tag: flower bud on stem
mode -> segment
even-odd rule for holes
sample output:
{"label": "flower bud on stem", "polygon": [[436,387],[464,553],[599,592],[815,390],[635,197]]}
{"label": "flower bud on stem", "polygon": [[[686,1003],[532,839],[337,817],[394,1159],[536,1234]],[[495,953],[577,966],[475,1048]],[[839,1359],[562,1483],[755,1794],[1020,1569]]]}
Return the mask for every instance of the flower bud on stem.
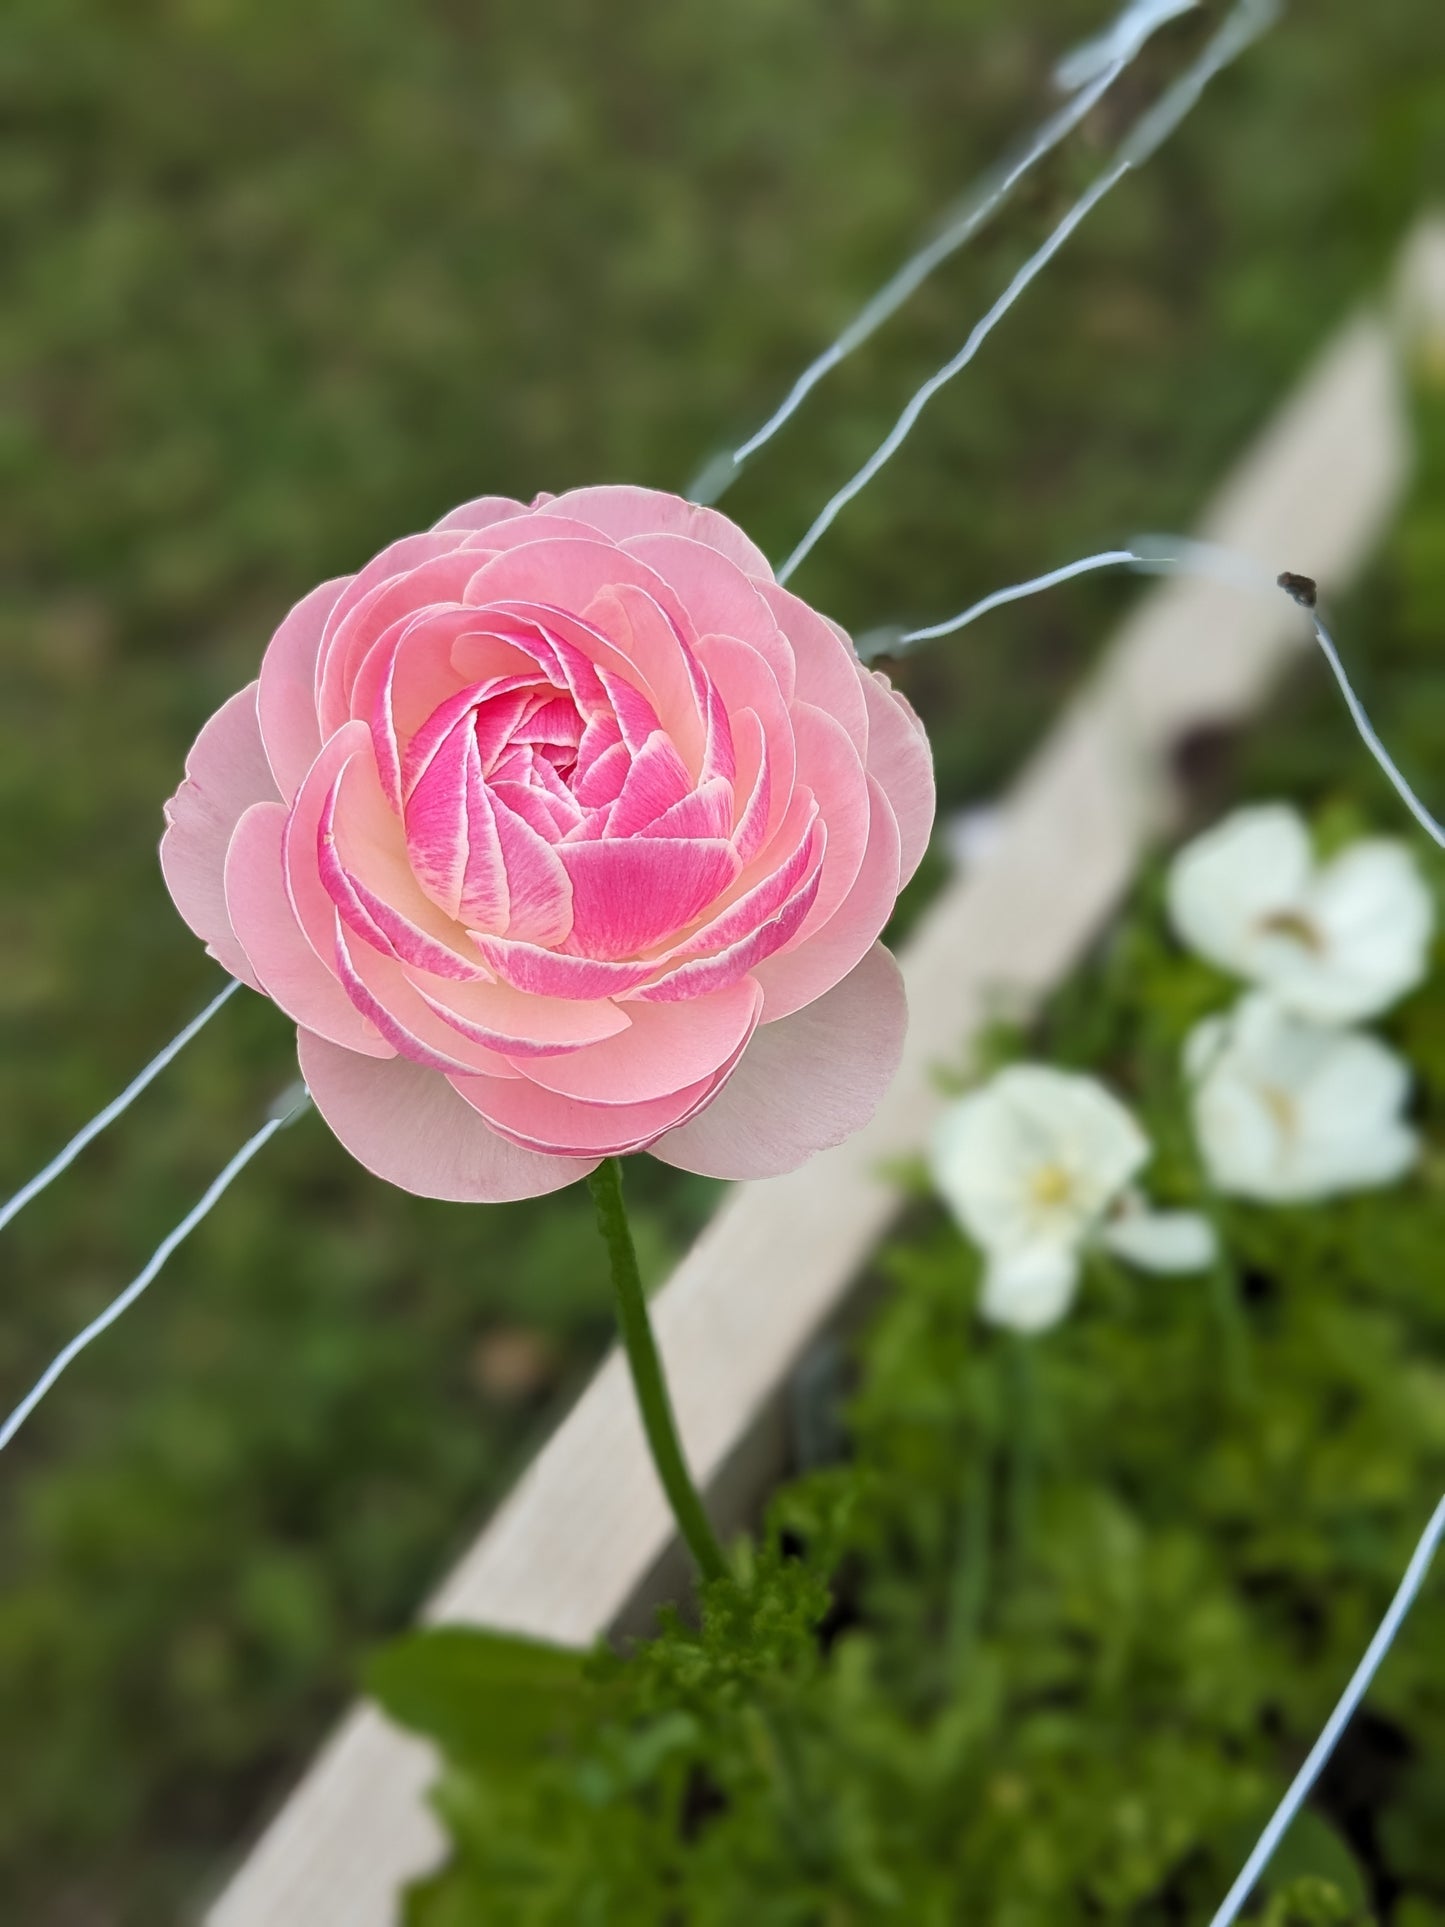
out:
{"label": "flower bud on stem", "polygon": [[621,1161],[607,1156],[588,1178],[600,1231],[609,1256],[620,1333],[652,1458],[678,1527],[702,1576],[708,1581],[729,1576],[729,1568],[683,1458],[665,1380],[648,1313],[623,1196]]}

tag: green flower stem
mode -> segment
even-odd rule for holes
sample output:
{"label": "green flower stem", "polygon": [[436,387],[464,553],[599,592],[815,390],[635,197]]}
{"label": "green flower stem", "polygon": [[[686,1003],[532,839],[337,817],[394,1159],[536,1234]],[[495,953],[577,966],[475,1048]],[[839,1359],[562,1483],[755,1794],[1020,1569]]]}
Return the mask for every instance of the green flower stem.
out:
{"label": "green flower stem", "polygon": [[1227,1397],[1238,1404],[1254,1397],[1250,1331],[1239,1272],[1228,1245],[1222,1203],[1201,1157],[1196,1166],[1204,1210],[1214,1233],[1216,1251],[1209,1275],[1210,1295],[1221,1338],[1223,1381]]}
{"label": "green flower stem", "polygon": [[1232,1399],[1245,1400],[1252,1396],[1253,1383],[1250,1353],[1250,1336],[1237,1269],[1224,1245],[1217,1216],[1212,1215],[1219,1250],[1210,1271],[1210,1286],[1213,1306],[1221,1334],[1225,1388]]}
{"label": "green flower stem", "polygon": [[950,1594],[948,1641],[952,1678],[962,1678],[974,1656],[983,1625],[989,1589],[990,1544],[993,1530],[993,1486],[995,1475],[995,1444],[991,1436],[977,1440],[969,1485],[962,1507]]}
{"label": "green flower stem", "polygon": [[1011,1587],[1016,1593],[1023,1580],[1030,1557],[1037,1475],[1038,1433],[1038,1388],[1033,1336],[1016,1332],[1005,1333],[1006,1374],[1008,1393],[1003,1406],[1010,1447],[1008,1498],[1008,1530]]}
{"label": "green flower stem", "polygon": [[727,1577],[729,1569],[684,1460],[648,1312],[624,1202],[621,1161],[608,1156],[588,1178],[599,1228],[608,1252],[620,1331],[650,1451],[678,1527],[704,1579]]}

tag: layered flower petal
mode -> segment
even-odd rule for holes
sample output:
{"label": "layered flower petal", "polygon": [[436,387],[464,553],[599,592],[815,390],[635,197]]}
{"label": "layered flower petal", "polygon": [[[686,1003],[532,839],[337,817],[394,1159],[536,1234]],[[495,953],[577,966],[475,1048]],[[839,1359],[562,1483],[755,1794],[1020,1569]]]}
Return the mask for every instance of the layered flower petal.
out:
{"label": "layered flower petal", "polygon": [[258,692],[258,715],[265,751],[280,795],[289,801],[322,747],[314,697],[318,655],[326,624],[348,581],[337,577],[320,585],[296,604],[275,633],[262,661]]}
{"label": "layered flower petal", "polygon": [[254,803],[279,797],[262,742],[257,709],[257,683],[252,683],[228,700],[206,724],[187,758],[185,780],[166,807],[166,828],[159,854],[165,881],[181,915],[223,967],[257,989],[257,976],[234,932],[225,898],[224,874],[227,846],[240,818]]}
{"label": "layered flower petal", "polygon": [[776,584],[760,551],[722,515],[648,490],[603,487],[531,503],[480,497],[298,603],[272,638],[260,679],[206,726],[172,806],[163,862],[181,911],[228,965],[267,992],[300,1024],[321,1110],[366,1164],[408,1188],[451,1197],[515,1196],[571,1180],[600,1155],[646,1148],[694,1168],[740,1175],[787,1169],[869,1116],[897,1060],[904,1011],[895,969],[877,944],[901,882],[927,842],[933,795],[926,748],[910,710],[858,662],[846,635]]}
{"label": "layered flower petal", "polygon": [[787,1020],[759,1028],[736,1070],[715,1099],[691,1121],[661,1138],[649,1148],[660,1160],[700,1174],[723,1178],[756,1178],[780,1175],[801,1166],[818,1152],[841,1143],[871,1119],[898,1067],[906,1025],[906,998],[896,964],[883,946],[875,944],[847,978]]}
{"label": "layered flower petal", "polygon": [[773,570],[762,552],[724,514],[661,491],[626,485],[577,488],[546,504],[546,515],[580,520],[619,542],[631,537],[663,533],[687,536],[719,552],[750,576],[771,582]]}
{"label": "layered flower petal", "polygon": [[299,1034],[299,1064],[309,1092],[323,1118],[350,1153],[372,1174],[425,1197],[468,1203],[499,1203],[549,1193],[588,1175],[597,1158],[574,1160],[521,1149],[495,1133],[445,1078],[401,1057],[382,1061],[364,1057],[303,1030]]}
{"label": "layered flower petal", "polygon": [[296,1022],[344,1047],[369,1056],[389,1057],[394,1050],[349,998],[340,980],[304,934],[286,892],[282,852],[286,813],[280,803],[258,803],[246,811],[229,842],[224,872],[227,906],[236,933],[260,987]]}

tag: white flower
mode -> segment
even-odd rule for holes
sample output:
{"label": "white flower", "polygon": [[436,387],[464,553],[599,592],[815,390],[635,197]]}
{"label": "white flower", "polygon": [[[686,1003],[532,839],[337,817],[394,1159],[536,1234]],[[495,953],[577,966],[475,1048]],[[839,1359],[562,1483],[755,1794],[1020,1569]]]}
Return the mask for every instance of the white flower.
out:
{"label": "white flower", "polygon": [[1193,1109],[1195,1132],[1212,1180],[1221,1191],[1272,1202],[1313,1201],[1339,1192],[1388,1184],[1403,1175],[1416,1160],[1419,1141],[1402,1116],[1409,1089],[1409,1071],[1402,1058],[1372,1036],[1310,1024],[1284,1011],[1267,995],[1248,995],[1229,1017],[1210,1019],[1196,1027],[1185,1044],[1185,1066],[1194,1082]]}
{"label": "white flower", "polygon": [[1172,864],[1168,889],[1170,915],[1180,939],[1208,960],[1272,992],[1284,1008],[1321,1023],[1346,1023],[1379,1014],[1419,983],[1425,975],[1434,918],[1432,898],[1408,847],[1392,839],[1360,839],[1327,863],[1316,863],[1306,822],[1287,804],[1242,808],[1184,848]]}
{"label": "white flower", "polygon": [[1027,1331],[1041,1330],[1064,1315],[1077,1288],[1082,1253],[1093,1242],[1105,1242],[1132,1263],[1158,1270],[1195,1269],[1212,1261],[1213,1243],[1209,1225],[1189,1213],[1151,1215],[1129,1186],[1149,1156],[1149,1144],[1128,1110],[1094,1079],[1035,1065],[1015,1065],[949,1109],[936,1131],[930,1160],[936,1185],[961,1225],[982,1249],[987,1260],[980,1310],[987,1319]]}

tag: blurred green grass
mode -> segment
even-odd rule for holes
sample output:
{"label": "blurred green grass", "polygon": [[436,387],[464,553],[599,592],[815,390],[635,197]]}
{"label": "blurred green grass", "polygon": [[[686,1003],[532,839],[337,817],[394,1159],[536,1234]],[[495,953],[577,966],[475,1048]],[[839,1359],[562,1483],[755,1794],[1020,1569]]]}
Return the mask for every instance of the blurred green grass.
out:
{"label": "blurred green grass", "polygon": [[[13,402],[0,437],[0,552],[10,584],[0,641],[0,1173],[18,1183],[212,992],[218,977],[174,917],[154,864],[160,810],[199,722],[243,680],[290,600],[464,497],[618,478],[681,487],[704,455],[746,433],[937,211],[1046,107],[1050,60],[1105,12],[1089,0],[669,0],[600,6],[358,0],[12,0],[0,54],[0,201],[13,277],[0,322],[0,379]],[[349,1690],[362,1644],[404,1619],[606,1339],[608,1311],[582,1196],[483,1213],[418,1203],[365,1180],[311,1119],[267,1152],[127,1321],[77,1368],[0,1467],[0,1894],[26,1927],[151,1924],[200,1890],[274,1799]],[[1436,0],[1313,0],[1215,87],[1171,147],[1109,201],[798,575],[797,588],[851,626],[946,613],[982,590],[1132,532],[1182,522],[1345,307],[1376,280],[1407,217],[1445,182],[1445,29]],[[139,1263],[293,1074],[288,1027],[243,998],[82,1165],[6,1234],[0,1385],[14,1393]],[[1131,114],[1204,33],[1218,6],[1169,30],[1071,148],[763,453],[725,504],[772,554],[781,555],[1068,202]],[[1008,773],[1132,591],[1099,579],[997,620],[909,665],[903,678],[934,731],[946,801],[984,794]],[[654,1174],[643,1180],[644,1230],[659,1272],[709,1208],[711,1189]],[[520,1377],[496,1371],[498,1333],[533,1360]]]}

